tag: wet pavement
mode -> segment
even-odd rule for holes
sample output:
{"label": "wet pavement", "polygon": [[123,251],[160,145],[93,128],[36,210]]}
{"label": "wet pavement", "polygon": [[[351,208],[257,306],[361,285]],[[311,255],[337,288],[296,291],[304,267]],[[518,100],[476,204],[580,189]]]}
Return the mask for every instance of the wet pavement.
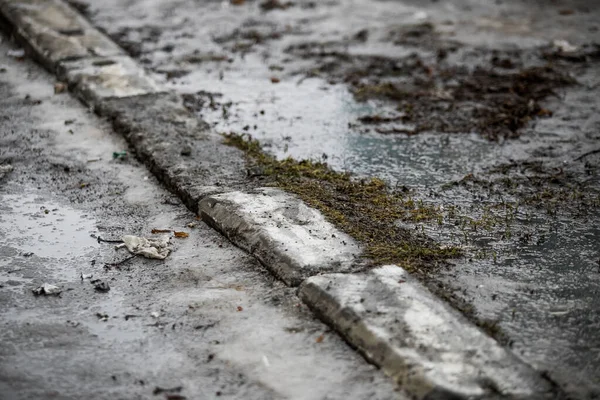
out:
{"label": "wet pavement", "polygon": [[155,78],[183,95],[187,106],[221,132],[247,133],[258,139],[266,150],[280,158],[324,160],[336,170],[385,179],[391,186],[408,188],[416,199],[440,207],[441,221],[406,226],[426,233],[443,244],[462,246],[467,256],[427,278],[444,288],[452,301],[474,308],[477,321],[535,367],[546,372],[575,398],[600,398],[600,341],[596,333],[600,327],[600,236],[596,222],[600,215],[599,145],[600,70],[599,55],[600,31],[598,3],[586,1],[428,1],[302,1],[291,3],[276,1],[209,1],[111,0],[103,2],[76,2],[79,9],[152,72]]}
{"label": "wet pavement", "polygon": [[[54,78],[31,61],[5,55],[16,46],[0,36],[0,166],[12,165],[13,170],[0,176],[0,391],[2,399],[117,399],[195,399],[218,398],[251,399],[282,399],[403,398],[388,378],[362,358],[307,310],[289,287],[276,280],[254,260],[197,219],[129,153],[125,141],[68,93],[54,94]],[[111,265],[127,259],[130,253],[95,238],[114,239],[126,234],[151,236],[154,228],[188,232],[188,238],[172,238],[173,252],[165,261],[136,258],[117,266]],[[46,282],[61,287],[60,296],[35,296],[31,290]],[[97,291],[92,283],[96,278],[108,283],[110,291]]]}

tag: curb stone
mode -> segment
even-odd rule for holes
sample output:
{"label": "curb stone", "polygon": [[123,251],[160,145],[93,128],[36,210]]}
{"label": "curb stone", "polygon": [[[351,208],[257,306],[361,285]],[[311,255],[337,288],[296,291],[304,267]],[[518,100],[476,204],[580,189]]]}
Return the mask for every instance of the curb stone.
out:
{"label": "curb stone", "polygon": [[[513,398],[557,398],[551,391],[551,383],[471,324],[460,314],[435,297],[398,267],[382,267],[366,273],[354,273],[364,267],[356,260],[361,250],[352,239],[340,233],[317,212],[292,196],[274,189],[263,189],[250,193],[239,192],[243,188],[247,189],[244,156],[239,150],[223,145],[219,136],[211,132],[208,126],[183,107],[181,98],[163,90],[129,57],[115,44],[91,25],[72,8],[60,0],[0,0],[0,16],[13,26],[13,34],[51,72],[60,74],[83,101],[92,105],[97,114],[112,120],[114,129],[123,135],[149,169],[194,212],[201,211],[204,220],[219,230],[233,242],[255,256],[270,270],[291,286],[301,285],[299,295],[320,317],[331,325],[367,358],[405,386],[411,394],[422,399]],[[310,277],[320,273],[331,274]]]}
{"label": "curb stone", "polygon": [[239,247],[251,253],[278,277],[290,286],[298,286],[306,277],[326,272],[350,272],[358,268],[361,250],[356,242],[349,236],[339,231],[316,210],[305,205],[302,201],[287,193],[273,188],[260,188],[254,193],[233,192],[205,197],[199,204],[199,211],[203,220],[218,230]]}
{"label": "curb stone", "polygon": [[241,188],[246,180],[245,169],[245,159],[239,150],[222,144],[222,137],[211,132],[208,125],[194,116],[183,106],[180,97],[170,93],[161,93],[131,97],[106,99],[95,105],[96,113],[111,120],[115,131],[123,135],[135,151],[136,157],[146,164],[148,168],[171,192],[176,194],[191,211],[198,213],[198,202],[207,195],[226,192]]}
{"label": "curb stone", "polygon": [[122,49],[88,22],[76,11],[60,0],[1,0],[0,5],[0,12],[7,21],[15,28],[12,33],[23,43],[29,46],[30,51],[43,66],[55,73],[58,61],[76,59],[88,56],[108,56],[125,55]]}
{"label": "curb stone", "polygon": [[128,56],[117,45],[91,25],[70,6],[59,0],[0,0],[0,18],[4,18],[8,24],[12,24],[12,34],[49,70],[68,83],[70,89],[99,115],[111,119],[115,130],[123,135],[136,152],[136,156],[174,193],[178,195],[189,209],[196,212],[199,200],[206,195],[229,191],[241,186],[245,179],[245,161],[240,150],[221,145],[222,138],[209,130],[208,124],[200,120],[185,108],[180,97],[168,92],[147,75],[144,69]]}
{"label": "curb stone", "polygon": [[112,56],[110,57],[102,57],[84,58],[72,61],[61,61],[57,67],[57,75],[59,79],[68,83],[70,88],[85,102],[89,105],[96,106],[103,100],[109,98],[121,98],[167,92],[146,75],[145,71],[136,64],[129,56]]}
{"label": "curb stone", "polygon": [[534,370],[466,320],[465,317],[436,297],[400,267],[392,265],[376,268],[366,273],[350,274],[331,274],[312,277],[303,282],[298,296],[368,359],[380,367],[410,393],[421,399],[479,399],[496,397],[525,399],[538,398],[552,398],[553,387]]}

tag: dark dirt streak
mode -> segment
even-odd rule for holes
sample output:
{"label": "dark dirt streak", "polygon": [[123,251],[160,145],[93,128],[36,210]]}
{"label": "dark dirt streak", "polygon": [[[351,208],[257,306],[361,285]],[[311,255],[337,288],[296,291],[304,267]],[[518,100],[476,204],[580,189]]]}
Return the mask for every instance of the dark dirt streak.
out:
{"label": "dark dirt streak", "polygon": [[[322,51],[315,53],[303,50],[302,55],[319,58],[320,65],[310,74],[325,75],[333,82],[342,81],[348,83],[356,100],[383,99],[394,104],[403,123],[414,125],[412,130],[399,129],[399,133],[441,132],[454,133],[478,132],[490,140],[519,137],[523,127],[533,119],[552,115],[552,112],[542,107],[540,103],[547,98],[556,94],[556,89],[577,83],[560,69],[551,65],[529,67],[507,72],[481,65],[472,69],[462,66],[451,66],[442,60],[428,61],[416,54],[403,59],[390,59],[383,57],[353,56],[343,53]],[[377,116],[362,117],[362,122],[373,123]],[[394,133],[392,129],[380,133]]]}

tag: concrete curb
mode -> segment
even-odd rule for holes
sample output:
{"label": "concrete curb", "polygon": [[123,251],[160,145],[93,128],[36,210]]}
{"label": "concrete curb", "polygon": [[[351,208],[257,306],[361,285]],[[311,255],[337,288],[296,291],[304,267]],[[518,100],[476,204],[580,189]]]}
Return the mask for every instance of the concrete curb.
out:
{"label": "concrete curb", "polygon": [[497,342],[469,323],[465,317],[438,299],[400,267],[391,265],[377,268],[365,273],[353,274],[331,274],[308,278],[300,287],[299,294],[303,301],[340,333],[368,359],[379,366],[409,392],[421,399],[467,399],[501,397],[529,399],[551,397],[553,387],[531,368],[502,347]]}
{"label": "concrete curb", "polygon": [[[196,212],[199,200],[205,195],[222,192],[241,187],[245,180],[245,159],[239,150],[221,144],[222,138],[210,131],[208,125],[189,112],[183,105],[181,98],[168,92],[149,77],[141,67],[108,38],[91,25],[70,6],[59,0],[0,0],[0,15],[12,28],[11,32],[25,47],[30,54],[62,81],[68,83],[69,88],[98,114],[111,120],[115,131],[122,134],[136,151],[136,155],[171,191],[179,196],[189,209]],[[229,163],[223,164],[222,159],[227,159]]]}
{"label": "concrete curb", "polygon": [[253,193],[234,192],[209,196],[200,201],[199,209],[202,219],[222,233],[239,247],[252,254],[289,286],[297,286],[307,277],[327,272],[349,272],[358,268],[361,251],[358,245],[352,238],[338,230],[330,223],[318,211],[307,206],[300,200],[289,194],[273,188],[262,188]]}
{"label": "concrete curb", "polygon": [[90,56],[107,56],[124,55],[123,50],[117,45],[87,22],[78,12],[60,0],[41,1],[37,0],[2,0],[0,4],[0,13],[14,28],[12,33],[24,44],[28,46],[31,54],[48,69],[55,72],[58,62]]}
{"label": "concrete curb", "polygon": [[152,172],[194,212],[200,211],[204,220],[227,236],[231,241],[255,256],[277,276],[291,286],[301,285],[299,294],[305,302],[369,360],[382,368],[414,396],[424,399],[511,398],[545,398],[557,396],[549,382],[490,338],[397,267],[382,267],[366,273],[356,273],[362,266],[357,260],[361,249],[351,238],[335,229],[319,212],[308,207],[291,195],[272,189],[262,189],[249,193],[234,190],[247,189],[244,157],[240,151],[221,144],[221,139],[184,107],[180,98],[167,92],[153,81],[137,63],[69,6],[60,0],[0,0],[0,16],[12,25],[14,35],[41,64],[67,82],[71,90],[100,115],[111,119],[115,130],[123,135]]}

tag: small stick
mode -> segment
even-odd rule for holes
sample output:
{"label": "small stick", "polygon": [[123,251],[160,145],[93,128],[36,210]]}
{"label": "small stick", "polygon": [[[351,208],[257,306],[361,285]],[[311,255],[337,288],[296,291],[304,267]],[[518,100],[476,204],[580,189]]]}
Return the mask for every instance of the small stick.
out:
{"label": "small stick", "polygon": [[574,161],[578,161],[590,155],[591,155],[595,154],[600,153],[600,149],[596,149],[585,153],[578,157],[574,159]]}
{"label": "small stick", "polygon": [[123,243],[123,241],[121,240],[111,240],[103,239],[102,237],[98,236],[97,239],[98,242],[111,243]]}
{"label": "small stick", "polygon": [[113,263],[105,263],[104,266],[105,269],[109,269],[114,268],[112,267],[118,268],[125,263],[131,260],[136,257],[137,257],[137,255],[133,255],[129,257],[117,262]]}

